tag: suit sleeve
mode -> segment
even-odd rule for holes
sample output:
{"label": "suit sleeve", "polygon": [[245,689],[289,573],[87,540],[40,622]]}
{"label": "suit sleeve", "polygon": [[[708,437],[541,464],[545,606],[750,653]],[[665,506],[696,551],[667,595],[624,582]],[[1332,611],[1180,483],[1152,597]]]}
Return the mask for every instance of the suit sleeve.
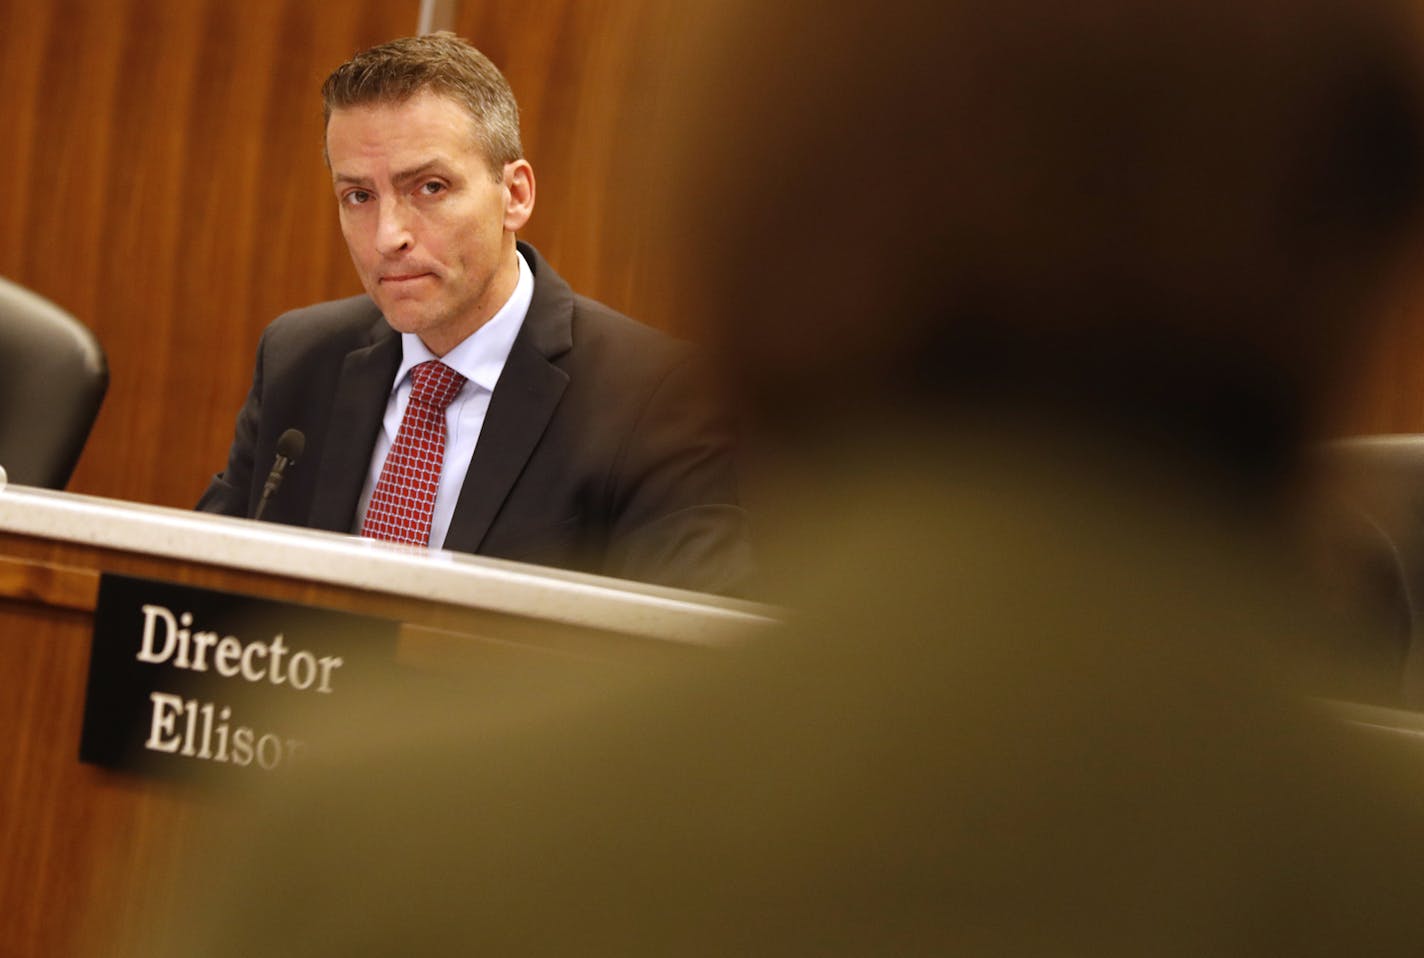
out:
{"label": "suit sleeve", "polygon": [[615,466],[614,498],[606,570],[609,575],[719,594],[745,591],[753,569],[745,512],[740,506],[736,479],[734,429],[705,363],[687,354],[657,381],[625,440]]}
{"label": "suit sleeve", "polygon": [[249,517],[252,510],[253,464],[260,423],[264,352],[268,336],[265,332],[258,348],[252,386],[237,419],[227,465],[224,471],[214,477],[196,505],[197,511],[240,517]]}

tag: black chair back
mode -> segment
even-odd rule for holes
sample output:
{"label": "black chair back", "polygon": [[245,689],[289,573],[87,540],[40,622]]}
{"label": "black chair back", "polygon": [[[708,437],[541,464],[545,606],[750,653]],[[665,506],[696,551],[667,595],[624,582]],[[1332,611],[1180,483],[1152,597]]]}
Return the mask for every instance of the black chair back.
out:
{"label": "black chair back", "polygon": [[0,467],[4,467],[10,482],[60,490],[67,484],[98,413],[108,385],[108,370],[104,352],[89,329],[54,304],[0,277]]}

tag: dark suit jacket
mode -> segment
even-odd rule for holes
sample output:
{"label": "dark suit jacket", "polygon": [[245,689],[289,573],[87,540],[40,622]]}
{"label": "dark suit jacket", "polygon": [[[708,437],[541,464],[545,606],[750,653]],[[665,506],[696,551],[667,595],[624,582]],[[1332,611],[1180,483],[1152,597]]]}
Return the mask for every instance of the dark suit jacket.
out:
{"label": "dark suit jacket", "polygon": [[[746,577],[749,563],[732,464],[733,436],[693,349],[575,293],[530,246],[519,244],[536,277],[532,304],[495,389],[444,546],[449,549],[691,588],[726,592]],[[360,296],[292,311],[274,320],[261,337],[251,391],[238,417],[229,462],[200,499],[199,510],[235,516],[253,515],[281,433],[292,427],[305,434],[305,451],[263,513],[266,520],[349,533],[403,348],[371,299]]]}

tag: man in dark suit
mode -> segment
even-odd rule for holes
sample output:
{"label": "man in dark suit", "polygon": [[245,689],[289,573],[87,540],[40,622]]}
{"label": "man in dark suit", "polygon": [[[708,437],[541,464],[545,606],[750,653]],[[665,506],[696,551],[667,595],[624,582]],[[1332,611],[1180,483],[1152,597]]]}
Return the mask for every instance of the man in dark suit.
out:
{"label": "man in dark suit", "polygon": [[[277,521],[693,588],[723,590],[737,586],[748,566],[732,465],[732,433],[692,349],[574,293],[531,247],[515,238],[534,210],[535,180],[519,141],[517,108],[506,80],[482,54],[450,34],[401,39],[366,51],[336,70],[323,87],[327,120],[326,153],[339,203],[342,230],[368,295],[288,312],[266,330],[259,348],[253,387],[239,417],[228,464],[199,501],[202,511],[254,516],[282,433],[295,428],[305,436],[305,450],[262,516]],[[407,495],[395,463],[408,455],[422,367],[450,376],[454,398],[429,415],[440,448],[414,533],[385,534],[391,503]]]}

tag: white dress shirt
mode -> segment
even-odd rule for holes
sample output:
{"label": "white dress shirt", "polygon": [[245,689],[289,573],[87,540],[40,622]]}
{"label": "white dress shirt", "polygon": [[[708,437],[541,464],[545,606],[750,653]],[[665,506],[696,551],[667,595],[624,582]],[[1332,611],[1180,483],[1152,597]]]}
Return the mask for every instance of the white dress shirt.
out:
{"label": "white dress shirt", "polygon": [[523,256],[517,252],[518,278],[512,295],[492,318],[442,357],[435,357],[415,334],[402,334],[403,357],[392,384],[382,428],[376,440],[352,531],[359,533],[388,452],[398,432],[412,388],[410,370],[419,364],[436,358],[468,379],[446,410],[447,437],[433,514],[429,545],[433,550],[443,547],[459,495],[488,410],[490,400],[515,339],[528,311],[534,288],[533,274]]}

